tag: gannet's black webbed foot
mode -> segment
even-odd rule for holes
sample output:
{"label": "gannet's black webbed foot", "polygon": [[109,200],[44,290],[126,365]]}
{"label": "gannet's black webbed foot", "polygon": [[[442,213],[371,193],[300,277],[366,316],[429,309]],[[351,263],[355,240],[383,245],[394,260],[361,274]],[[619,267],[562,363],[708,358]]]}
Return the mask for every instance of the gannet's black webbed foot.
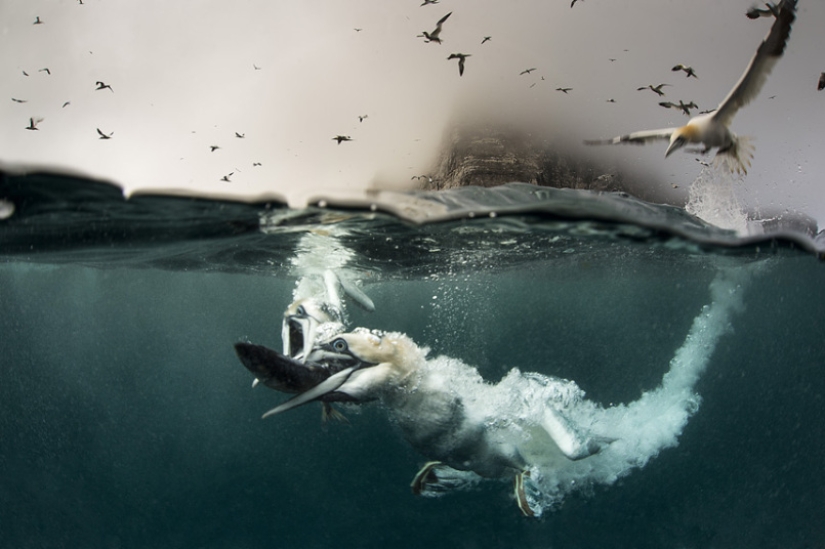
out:
{"label": "gannet's black webbed foot", "polygon": [[429,486],[433,486],[438,485],[439,480],[434,471],[438,467],[442,465],[442,462],[438,461],[431,461],[426,463],[416,475],[411,483],[411,488],[414,495],[421,495],[424,490]]}
{"label": "gannet's black webbed foot", "polygon": [[524,486],[524,477],[530,477],[530,470],[519,472],[514,478],[514,493],[518,507],[522,514],[527,517],[536,517],[535,513],[530,506]]}
{"label": "gannet's black webbed foot", "polygon": [[332,407],[332,405],[326,402],[322,402],[322,423],[326,424],[331,421],[349,424],[349,420],[339,411]]}

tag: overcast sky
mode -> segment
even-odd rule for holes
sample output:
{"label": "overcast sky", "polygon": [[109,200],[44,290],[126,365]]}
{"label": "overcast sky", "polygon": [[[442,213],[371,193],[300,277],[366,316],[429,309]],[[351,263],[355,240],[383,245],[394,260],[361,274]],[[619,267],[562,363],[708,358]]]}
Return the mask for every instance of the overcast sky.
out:
{"label": "overcast sky", "polygon": [[[127,189],[178,188],[246,196],[273,193],[300,207],[308,197],[381,187],[402,188],[432,167],[448,124],[458,110],[479,118],[517,120],[538,139],[657,181],[679,202],[702,168],[689,153],[664,158],[666,144],[587,148],[581,140],[683,124],[688,118],[658,106],[659,101],[693,100],[703,109],[714,108],[738,79],[773,19],[748,20],[744,15],[751,0],[579,0],[571,10],[569,0],[445,0],[422,7],[419,0],[303,0],[299,2],[256,0],[69,0],[1,0],[0,11],[0,161],[65,167],[117,181]],[[750,208],[798,210],[825,221],[825,91],[817,92],[816,83],[825,66],[825,1],[802,0],[787,50],[757,100],[736,115],[733,131],[755,137],[756,153],[751,170],[735,191]],[[449,12],[440,45],[415,37]],[[455,52],[469,53],[463,77],[447,55]],[[669,70],[677,62],[695,67],[697,80]],[[663,99],[636,87],[668,82]],[[30,117],[42,118],[37,131],[26,131]],[[354,141],[335,144],[334,135],[350,135]],[[113,134],[110,140],[99,139],[96,129]],[[555,90],[557,86],[573,88],[567,95]],[[95,90],[97,80],[113,89]]]}

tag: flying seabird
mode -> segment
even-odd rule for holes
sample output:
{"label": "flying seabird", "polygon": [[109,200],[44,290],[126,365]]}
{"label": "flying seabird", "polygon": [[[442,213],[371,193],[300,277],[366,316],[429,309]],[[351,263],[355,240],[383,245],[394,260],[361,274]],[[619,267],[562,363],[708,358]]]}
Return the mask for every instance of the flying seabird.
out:
{"label": "flying seabird", "polygon": [[12,101],[18,103],[26,103],[27,101],[28,100],[24,100],[11,97]]}
{"label": "flying seabird", "polygon": [[36,15],[36,19],[34,23],[32,24],[37,25],[38,25],[43,23],[38,15],[37,17]]}
{"label": "flying seabird", "polygon": [[422,34],[416,37],[424,37],[426,43],[435,42],[441,44],[442,42],[439,36],[442,30],[442,26],[445,21],[449,18],[452,12],[450,12],[440,19],[437,23],[436,28],[432,32],[422,31]]}
{"label": "flying seabird", "polygon": [[64,102],[61,108],[65,108],[66,106],[70,105],[70,101],[65,101],[67,102]]}
{"label": "flying seabird", "polygon": [[459,76],[463,76],[465,60],[468,57],[472,55],[470,54],[456,53],[452,53],[446,60],[458,59]]}
{"label": "flying seabird", "polygon": [[214,152],[216,150],[220,148],[221,147],[213,145],[211,146],[210,147],[210,152]]}
{"label": "flying seabird", "polygon": [[817,88],[818,91],[825,89],[825,72],[822,72],[820,75]]}
{"label": "flying seabird", "polygon": [[99,139],[103,139],[107,140],[110,139],[113,134],[113,132],[106,134],[103,132],[98,128],[96,128],[97,132],[100,136]]}
{"label": "flying seabird", "polygon": [[483,44],[488,41],[490,41],[492,37],[490,36],[484,36],[482,41],[481,44]]}
{"label": "flying seabird", "polygon": [[259,166],[263,165],[259,162],[253,162],[253,167]]}
{"label": "flying seabird", "polygon": [[771,3],[766,3],[766,9],[761,9],[754,6],[749,9],[746,13],[746,16],[750,19],[757,19],[761,17],[770,17],[772,16],[777,17],[779,11],[776,5]]}
{"label": "flying seabird", "polygon": [[338,146],[343,141],[352,141],[353,139],[349,136],[338,135],[332,138],[332,139],[337,141]]}
{"label": "flying seabird", "polygon": [[682,64],[677,64],[670,70],[675,71],[673,72],[682,70],[686,73],[686,77],[690,77],[692,76],[698,79],[698,77],[692,67],[689,67]]}
{"label": "flying seabird", "polygon": [[27,77],[30,75],[24,70],[23,69],[22,74]]}
{"label": "flying seabird", "polygon": [[228,173],[230,174],[224,175],[221,179],[221,181],[230,182],[230,176],[231,176],[235,173],[233,172]]}
{"label": "flying seabird", "polygon": [[101,81],[96,81],[96,90],[108,89],[112,92],[113,92],[113,88],[109,85]]}
{"label": "flying seabird", "polygon": [[557,90],[555,91],[560,91],[566,94],[574,88],[565,88],[559,87],[555,89]]}
{"label": "flying seabird", "polygon": [[640,91],[649,89],[656,93],[656,94],[660,96],[664,96],[666,94],[662,91],[662,87],[667,86],[672,86],[666,83],[662,83],[656,86],[651,84],[649,85],[637,88],[637,91]]}
{"label": "flying seabird", "polygon": [[245,137],[245,133],[243,134],[237,133],[239,132],[233,132],[235,133],[235,137],[238,138],[243,139]]}
{"label": "flying seabird", "polygon": [[759,93],[774,65],[783,54],[795,16],[797,0],[783,0],[780,6],[779,12],[769,32],[758,48],[738,82],[718,106],[715,112],[691,118],[687,124],[681,127],[642,131],[620,136],[607,140],[585,141],[586,144],[606,144],[629,143],[642,144],[657,140],[669,140],[666,157],[676,150],[689,143],[704,145],[704,152],[717,147],[717,158],[724,154],[732,171],[746,173],[752,154],[752,147],[747,138],[738,136],[730,130],[730,124],[739,109],[753,101]]}
{"label": "flying seabird", "polygon": [[42,68],[41,70],[40,68],[38,72],[46,72],[49,76],[51,73],[49,68]]}
{"label": "flying seabird", "polygon": [[529,68],[520,72],[519,75],[529,74],[537,69],[535,68]]}
{"label": "flying seabird", "polygon": [[665,108],[674,108],[682,110],[682,112],[688,116],[690,116],[690,109],[697,109],[699,105],[697,105],[692,101],[686,104],[681,99],[678,104],[670,102],[660,102],[659,105]]}
{"label": "flying seabird", "polygon": [[439,0],[424,0],[424,2],[419,6],[422,7],[431,4],[438,4],[439,2]]}
{"label": "flying seabird", "polygon": [[261,67],[260,67],[253,63],[253,69],[256,70],[261,70]]}
{"label": "flying seabird", "polygon": [[366,114],[364,115],[360,115],[358,116],[359,122],[363,122],[364,119],[368,118],[368,115]]}
{"label": "flying seabird", "polygon": [[578,0],[572,0],[570,7],[573,8],[573,7]]}
{"label": "flying seabird", "polygon": [[39,118],[35,120],[34,118],[30,118],[30,124],[24,129],[31,130],[38,130],[40,129],[36,127],[38,123],[40,123],[43,119],[44,118]]}
{"label": "flying seabird", "polygon": [[360,32],[364,29],[360,28],[354,28],[353,30],[356,32]]}

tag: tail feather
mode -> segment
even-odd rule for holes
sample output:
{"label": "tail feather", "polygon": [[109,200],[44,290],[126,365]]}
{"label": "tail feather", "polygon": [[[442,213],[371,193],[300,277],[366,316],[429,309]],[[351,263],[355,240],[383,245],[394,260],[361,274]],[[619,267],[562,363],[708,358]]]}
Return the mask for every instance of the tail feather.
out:
{"label": "tail feather", "polygon": [[742,174],[746,175],[754,155],[755,147],[752,142],[752,138],[745,136],[738,136],[734,141],[731,146],[726,149],[718,151],[714,161],[715,167],[721,167],[723,166],[733,173]]}

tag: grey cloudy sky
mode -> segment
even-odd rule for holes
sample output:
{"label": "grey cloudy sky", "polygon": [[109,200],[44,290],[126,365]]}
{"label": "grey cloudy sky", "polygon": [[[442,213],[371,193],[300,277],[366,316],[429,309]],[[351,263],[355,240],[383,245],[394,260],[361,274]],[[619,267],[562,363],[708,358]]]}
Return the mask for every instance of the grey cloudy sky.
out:
{"label": "grey cloudy sky", "polygon": [[[688,118],[658,106],[659,100],[693,100],[703,109],[715,107],[737,80],[772,23],[769,19],[751,21],[744,16],[751,0],[581,0],[571,10],[569,0],[446,0],[422,8],[417,0],[306,0],[299,2],[256,0],[82,0],[4,0],[0,5],[0,161],[66,167],[119,182],[127,189],[172,188],[245,196],[271,193],[299,206],[311,196],[354,192],[370,187],[402,188],[432,166],[447,126],[457,110],[479,119],[514,119],[539,140],[658,182],[677,204],[702,167],[688,153],[664,158],[665,145],[588,148],[580,143],[587,138],[605,138],[631,131],[681,125]],[[756,101],[736,115],[733,131],[755,137],[756,155],[748,176],[737,184],[737,193],[750,209],[800,211],[825,221],[825,92],[816,92],[817,77],[825,68],[825,1],[800,0],[798,18],[785,54]],[[440,45],[415,37],[449,12]],[[689,79],[669,69],[677,62],[694,66],[700,79]],[[469,53],[464,76],[459,78],[456,62],[445,60],[453,52]],[[664,99],[637,86],[669,82]],[[25,131],[30,117],[43,118],[38,131]],[[111,140],[99,140],[95,128],[114,133]],[[355,139],[338,145],[332,139],[338,133]],[[99,79],[115,90],[94,90]],[[574,88],[568,95],[554,90],[558,87]]]}

